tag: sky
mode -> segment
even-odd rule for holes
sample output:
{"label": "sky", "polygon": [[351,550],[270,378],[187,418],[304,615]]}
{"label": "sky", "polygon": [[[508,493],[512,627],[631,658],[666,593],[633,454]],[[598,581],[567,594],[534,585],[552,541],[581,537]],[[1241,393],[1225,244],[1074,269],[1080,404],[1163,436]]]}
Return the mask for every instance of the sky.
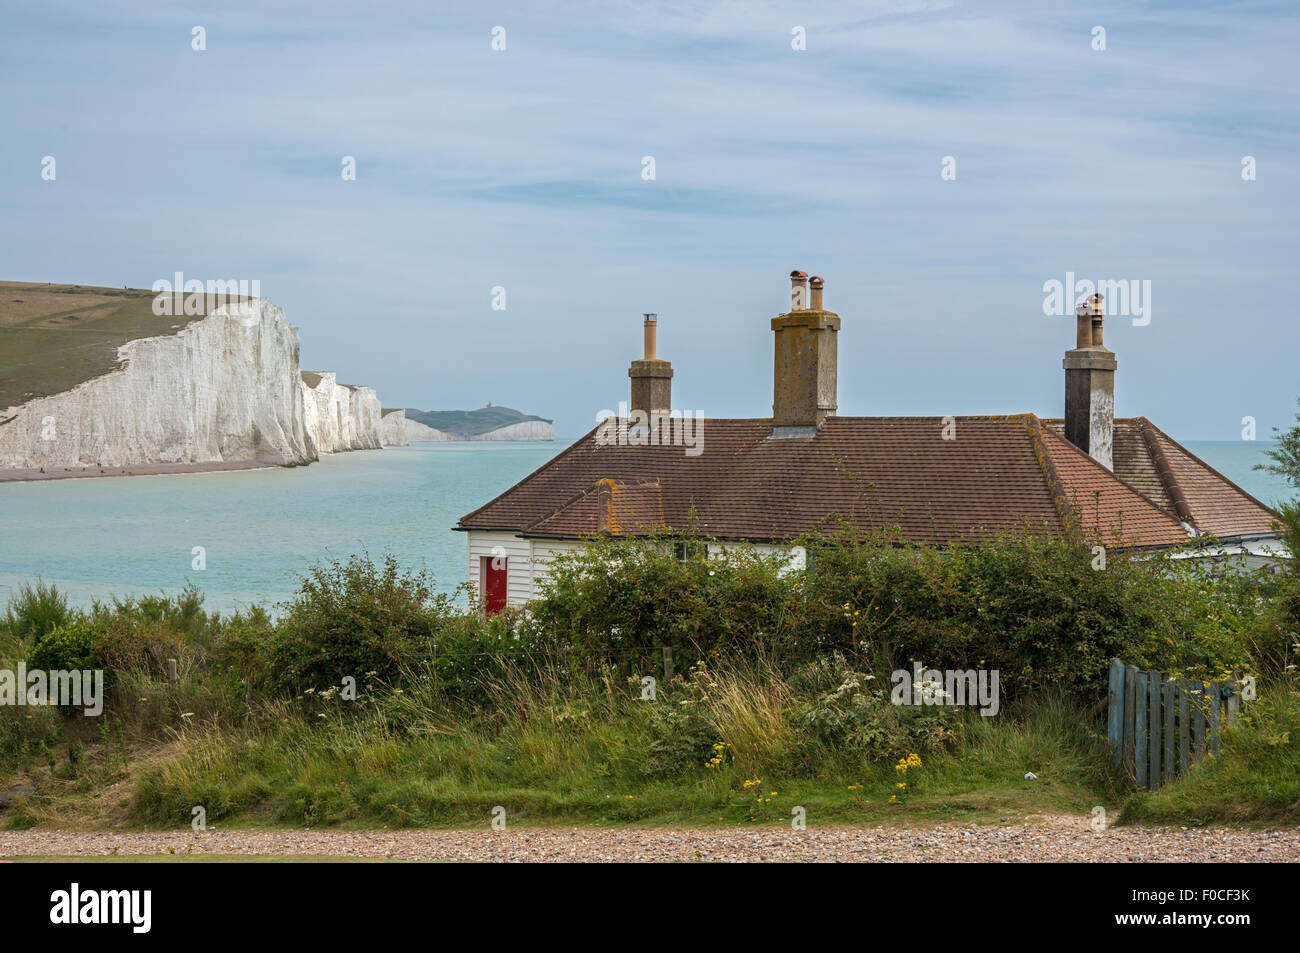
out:
{"label": "sky", "polygon": [[[0,279],[143,287],[171,277],[254,280],[300,330],[302,366],[376,388],[384,405],[461,410],[497,403],[556,420],[556,436],[579,436],[628,395],[627,364],[641,355],[641,313],[659,314],[659,354],[674,366],[673,407],[717,417],[771,416],[772,317],[788,309],[792,268],[824,276],[826,307],[838,313],[840,415],[1062,414],[1064,351],[1074,345],[1074,316],[1044,314],[1045,283],[1074,276],[1150,287],[1146,314],[1108,317],[1105,343],[1117,354],[1117,414],[1147,417],[1179,440],[1240,439],[1248,417],[1261,438],[1295,420],[1300,345],[1294,288],[1300,170],[1300,16],[1294,3],[842,2],[297,3],[45,2],[7,8],[0,43]],[[45,156],[55,158],[55,179],[42,178]]]}

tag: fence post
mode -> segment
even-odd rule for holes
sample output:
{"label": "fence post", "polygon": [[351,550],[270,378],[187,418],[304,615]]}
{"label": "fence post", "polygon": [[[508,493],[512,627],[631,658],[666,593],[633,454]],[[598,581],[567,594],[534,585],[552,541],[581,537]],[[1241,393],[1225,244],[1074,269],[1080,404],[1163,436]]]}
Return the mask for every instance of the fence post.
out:
{"label": "fence post", "polygon": [[1241,674],[1239,670],[1234,670],[1227,684],[1232,688],[1232,694],[1225,699],[1226,718],[1227,724],[1233,724],[1240,710],[1241,703],[1240,686]]}
{"label": "fence post", "polygon": [[1133,664],[1125,667],[1123,736],[1124,740],[1124,768],[1131,776],[1136,777],[1136,724],[1137,702],[1137,682],[1138,670]]}
{"label": "fence post", "polygon": [[1192,727],[1190,712],[1190,699],[1189,682],[1185,679],[1181,679],[1178,683],[1179,727],[1179,776],[1186,772],[1190,763],[1190,746]]}
{"label": "fence post", "polygon": [[1123,756],[1124,694],[1124,663],[1118,659],[1112,659],[1110,664],[1107,730],[1108,739],[1112,746],[1112,759],[1115,764],[1121,763]]}
{"label": "fence post", "polygon": [[1219,749],[1220,719],[1221,713],[1221,694],[1222,682],[1210,682],[1210,751],[1217,754]]}
{"label": "fence post", "polygon": [[1161,673],[1157,671],[1147,672],[1149,713],[1148,721],[1149,753],[1148,787],[1152,789],[1158,788],[1161,783],[1161,755],[1163,747],[1161,735],[1162,721],[1161,709],[1162,683]]}
{"label": "fence post", "polygon": [[664,680],[666,684],[672,680],[674,672],[672,648],[666,646],[662,648],[663,660]]}
{"label": "fence post", "polygon": [[168,681],[173,685],[178,682],[178,660],[170,657],[167,661],[167,673]]}
{"label": "fence post", "polygon": [[1176,711],[1175,707],[1177,694],[1175,684],[1168,680],[1161,683],[1161,697],[1164,708],[1163,713],[1163,776],[1166,781],[1172,781],[1177,775],[1175,760],[1175,744],[1176,732],[1175,717]]}
{"label": "fence post", "polygon": [[1135,701],[1136,705],[1135,720],[1135,778],[1139,787],[1149,787],[1149,745],[1150,741],[1149,722],[1149,704],[1148,700],[1149,678],[1148,673],[1138,672],[1135,676]]}
{"label": "fence post", "polygon": [[1206,723],[1205,684],[1197,679],[1191,682],[1192,688],[1191,692],[1193,740],[1194,756],[1199,757],[1204,754],[1206,741]]}

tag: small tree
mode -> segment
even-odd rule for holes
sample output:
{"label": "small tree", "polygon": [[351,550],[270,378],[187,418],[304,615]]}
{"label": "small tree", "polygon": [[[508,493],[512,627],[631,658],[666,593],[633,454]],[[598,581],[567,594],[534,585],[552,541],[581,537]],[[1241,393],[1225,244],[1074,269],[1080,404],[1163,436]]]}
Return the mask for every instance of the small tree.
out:
{"label": "small tree", "polygon": [[[1277,436],[1277,447],[1266,451],[1272,462],[1256,465],[1255,469],[1262,470],[1281,476],[1295,488],[1300,489],[1300,413],[1297,413],[1297,424],[1285,431],[1275,427],[1274,432]],[[1291,566],[1294,573],[1300,577],[1300,499],[1280,503],[1277,509],[1280,520],[1282,537],[1292,554]],[[1300,407],[1300,397],[1296,403]]]}
{"label": "small tree", "polygon": [[[1268,626],[1281,637],[1281,658],[1284,665],[1300,640],[1300,498],[1278,504],[1277,508],[1280,534],[1292,557],[1289,561],[1291,584],[1281,592],[1271,610]],[[1266,452],[1272,463],[1258,464],[1255,468],[1281,476],[1295,488],[1300,489],[1300,412],[1296,424],[1284,432],[1275,427],[1274,432],[1277,436],[1277,446]]]}
{"label": "small tree", "polygon": [[[1266,452],[1273,462],[1256,465],[1255,469],[1267,471],[1283,477],[1293,486],[1300,490],[1300,413],[1296,413],[1297,424],[1284,432],[1276,427],[1272,428],[1277,436],[1278,446]],[[1297,398],[1297,406],[1300,406],[1300,398]]]}

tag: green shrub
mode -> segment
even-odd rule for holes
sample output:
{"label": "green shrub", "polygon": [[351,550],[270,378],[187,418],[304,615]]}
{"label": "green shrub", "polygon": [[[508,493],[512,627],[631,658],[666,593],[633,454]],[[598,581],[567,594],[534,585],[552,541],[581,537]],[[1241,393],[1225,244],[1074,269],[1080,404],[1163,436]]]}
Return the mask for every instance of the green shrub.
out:
{"label": "green shrub", "polygon": [[1168,576],[1161,560],[1133,559],[1114,551],[1100,570],[1091,548],[1065,539],[1007,536],[944,548],[830,544],[815,548],[815,571],[808,574],[808,603],[814,626],[831,646],[872,649],[894,666],[905,667],[912,659],[936,669],[968,669],[983,666],[1000,670],[1003,690],[1015,693],[1057,685],[1091,696],[1104,687],[1108,661],[1115,656],[1141,665],[1187,638],[1188,609],[1202,602],[1194,588]]}
{"label": "green shrub", "polygon": [[382,568],[363,555],[314,567],[302,581],[298,595],[284,606],[286,612],[279,622],[270,647],[270,679],[280,689],[296,695],[308,687],[321,689],[338,685],[344,676],[353,676],[360,685],[369,675],[387,680],[396,678],[404,662],[418,654],[429,653],[454,612],[452,596],[435,593],[429,574],[402,572],[393,556],[385,556]]}
{"label": "green shrub", "polygon": [[453,699],[484,706],[494,699],[493,686],[507,673],[534,673],[538,666],[556,658],[563,648],[550,633],[530,624],[525,614],[518,609],[508,608],[493,617],[485,618],[475,613],[447,619],[431,653],[438,690]]}
{"label": "green shrub", "polygon": [[212,649],[213,662],[216,668],[242,690],[245,695],[264,692],[271,686],[271,645],[274,634],[274,624],[264,609],[254,605],[246,614],[237,613],[227,619],[215,637]]}
{"label": "green shrub", "polygon": [[935,669],[998,668],[1003,691],[1016,695],[1056,686],[1090,700],[1101,696],[1110,658],[1165,670],[1214,674],[1247,664],[1248,634],[1259,626],[1260,581],[1216,570],[1214,564],[1113,549],[1101,569],[1093,548],[1076,540],[1011,535],[941,548],[901,544],[889,537],[804,539],[811,565],[803,573],[787,570],[784,557],[738,547],[707,558],[678,559],[665,540],[594,541],[588,550],[557,558],[542,599],[530,606],[533,623],[573,646],[578,657],[645,663],[653,646],[673,647],[680,667],[714,655],[775,658],[792,664],[834,651],[871,658],[871,670],[907,668],[913,659]]}
{"label": "green shrub", "polygon": [[529,606],[533,625],[572,647],[578,659],[603,659],[631,669],[643,666],[657,647],[671,647],[681,668],[713,653],[761,654],[794,647],[785,641],[797,633],[791,613],[799,613],[797,592],[779,574],[785,561],[744,546],[733,547],[721,558],[705,558],[703,540],[697,543],[690,558],[678,559],[672,539],[653,539],[624,541],[592,540],[586,551],[560,555],[553,563],[543,597]]}
{"label": "green shrub", "polygon": [[49,671],[95,670],[103,668],[103,663],[95,644],[95,636],[88,621],[81,619],[66,625],[56,626],[37,641],[28,654],[27,662],[28,668]]}

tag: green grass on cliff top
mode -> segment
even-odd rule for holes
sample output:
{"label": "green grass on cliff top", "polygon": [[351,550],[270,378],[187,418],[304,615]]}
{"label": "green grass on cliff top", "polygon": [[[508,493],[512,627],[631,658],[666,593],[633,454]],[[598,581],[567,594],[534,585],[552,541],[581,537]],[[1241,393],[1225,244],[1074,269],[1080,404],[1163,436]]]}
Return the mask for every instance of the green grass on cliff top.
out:
{"label": "green grass on cliff top", "polygon": [[149,290],[0,281],[0,410],[67,390],[118,367],[117,348],[132,340],[175,333],[204,315],[154,315],[152,305],[156,294]]}

